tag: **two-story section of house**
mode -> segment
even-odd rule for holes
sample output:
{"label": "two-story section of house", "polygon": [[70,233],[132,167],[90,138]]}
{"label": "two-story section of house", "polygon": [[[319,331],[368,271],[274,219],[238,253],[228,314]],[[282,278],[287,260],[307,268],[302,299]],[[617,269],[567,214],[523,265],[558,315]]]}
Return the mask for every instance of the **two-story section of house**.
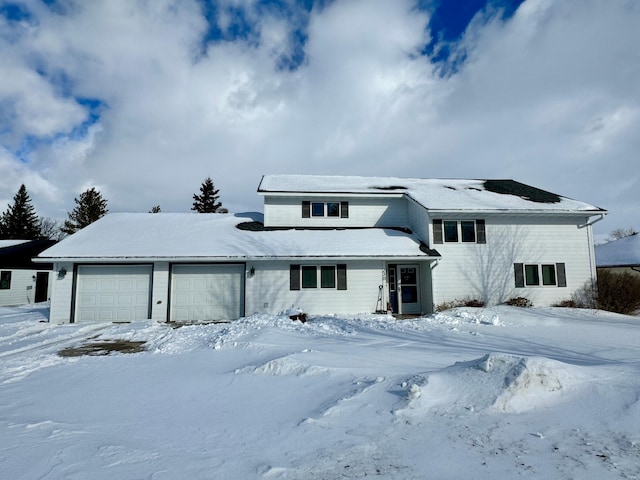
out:
{"label": "two-story section of house", "polygon": [[526,297],[536,305],[549,305],[569,298],[574,291],[596,278],[591,225],[607,212],[603,209],[511,180],[417,179],[400,178],[270,175],[262,178],[258,191],[264,197],[264,222],[267,229],[289,228],[312,229],[394,229],[415,235],[431,256],[421,261],[402,263],[391,258],[383,263],[384,296],[392,310],[399,313],[431,312],[440,304],[467,299],[476,299],[491,305],[517,297]]}
{"label": "two-story section of house", "polygon": [[163,322],[191,322],[235,319],[255,313],[279,313],[296,307],[311,315],[392,311],[403,315],[432,313],[439,304],[472,298],[492,305],[516,297],[526,297],[536,305],[548,305],[569,298],[574,291],[595,278],[591,225],[606,213],[602,209],[510,180],[413,179],[341,176],[266,175],[261,181],[257,191],[264,199],[264,213],[212,214],[184,213],[117,213],[108,215],[40,254],[37,261],[53,263],[56,274],[52,287],[50,320],[57,323],[152,319]]}

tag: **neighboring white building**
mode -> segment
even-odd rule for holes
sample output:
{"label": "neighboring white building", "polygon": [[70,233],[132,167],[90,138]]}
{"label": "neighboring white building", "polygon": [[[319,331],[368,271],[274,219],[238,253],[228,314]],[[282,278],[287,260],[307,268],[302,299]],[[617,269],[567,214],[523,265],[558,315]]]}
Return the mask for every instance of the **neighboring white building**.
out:
{"label": "neighboring white building", "polygon": [[598,269],[606,269],[615,273],[628,273],[640,275],[640,234],[636,234],[618,239],[595,247],[596,264]]}
{"label": "neighboring white building", "polygon": [[49,301],[51,293],[51,277],[52,264],[34,264],[31,259],[56,242],[48,240],[0,240],[0,306],[15,306]]}
{"label": "neighboring white building", "polygon": [[56,277],[50,314],[52,322],[117,321],[151,318],[160,321],[189,321],[234,319],[256,312],[274,313],[298,307],[310,314],[354,313],[392,310],[401,314],[431,313],[438,304],[468,298],[496,304],[513,297],[527,297],[536,305],[547,305],[570,298],[572,292],[596,276],[591,225],[605,214],[605,210],[509,180],[451,180],[283,175],[264,176],[257,192],[264,197],[264,214],[110,214],[41,254],[40,261],[55,262]]}

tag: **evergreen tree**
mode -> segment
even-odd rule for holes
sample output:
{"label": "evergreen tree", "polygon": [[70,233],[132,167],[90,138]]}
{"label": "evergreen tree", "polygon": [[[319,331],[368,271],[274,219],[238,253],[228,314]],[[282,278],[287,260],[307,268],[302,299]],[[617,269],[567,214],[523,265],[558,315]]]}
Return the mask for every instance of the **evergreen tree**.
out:
{"label": "evergreen tree", "polygon": [[194,194],[193,197],[194,201],[193,206],[191,209],[199,213],[221,213],[226,212],[226,209],[221,209],[221,202],[217,202],[219,190],[215,189],[212,179],[208,176],[200,187],[201,195]]}
{"label": "evergreen tree", "polygon": [[13,205],[8,205],[7,209],[2,215],[0,229],[0,234],[1,238],[31,240],[40,238],[40,223],[24,184],[19,189],[13,199]]}
{"label": "evergreen tree", "polygon": [[108,212],[107,205],[107,200],[104,199],[99,191],[92,187],[81,194],[79,198],[75,198],[76,206],[72,211],[68,213],[69,219],[65,221],[61,231],[68,234],[72,234],[101,218]]}
{"label": "evergreen tree", "polygon": [[148,212],[151,213],[160,213],[161,211],[160,205],[156,205]]}

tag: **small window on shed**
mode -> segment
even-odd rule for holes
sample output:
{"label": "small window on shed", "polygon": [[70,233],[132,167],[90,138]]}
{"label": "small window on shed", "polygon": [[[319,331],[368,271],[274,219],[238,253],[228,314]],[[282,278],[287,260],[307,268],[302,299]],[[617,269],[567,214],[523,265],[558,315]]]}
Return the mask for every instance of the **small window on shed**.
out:
{"label": "small window on shed", "polygon": [[11,287],[11,271],[4,271],[0,272],[0,289],[10,289]]}

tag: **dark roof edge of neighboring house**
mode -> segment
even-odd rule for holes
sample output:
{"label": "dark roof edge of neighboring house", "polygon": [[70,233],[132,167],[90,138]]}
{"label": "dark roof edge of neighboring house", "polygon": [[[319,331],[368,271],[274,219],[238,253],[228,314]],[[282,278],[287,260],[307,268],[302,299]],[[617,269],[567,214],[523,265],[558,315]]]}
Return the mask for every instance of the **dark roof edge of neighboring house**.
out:
{"label": "dark roof edge of neighboring house", "polygon": [[0,248],[0,268],[7,269],[22,269],[45,270],[53,270],[53,264],[49,263],[35,263],[31,260],[43,251],[57,243],[56,241],[47,239],[39,239],[17,244],[2,248]]}

